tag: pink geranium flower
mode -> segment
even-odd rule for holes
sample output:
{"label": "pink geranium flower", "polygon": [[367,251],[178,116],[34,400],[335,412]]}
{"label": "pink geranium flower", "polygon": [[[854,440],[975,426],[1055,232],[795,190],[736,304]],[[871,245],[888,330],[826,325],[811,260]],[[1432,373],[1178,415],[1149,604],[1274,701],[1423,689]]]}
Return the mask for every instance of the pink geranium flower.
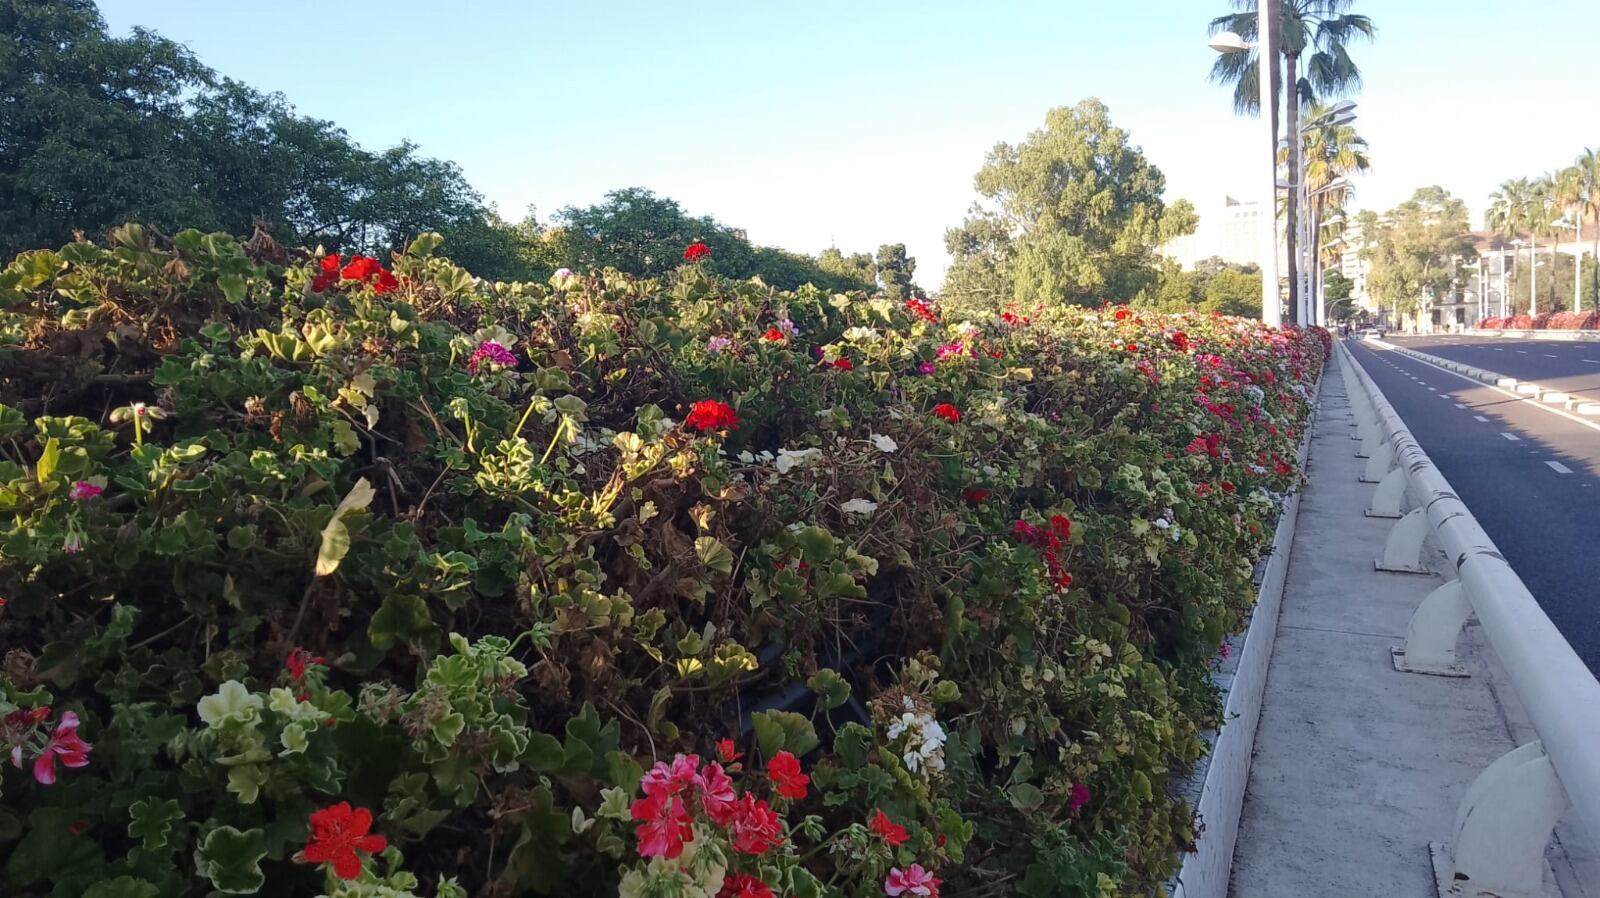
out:
{"label": "pink geranium flower", "polygon": [[[89,763],[88,755],[92,747],[78,736],[79,719],[74,712],[69,711],[62,714],[54,732],[42,752],[34,761],[32,770],[35,780],[42,785],[53,785],[56,781],[55,765],[58,758],[63,765],[69,768],[82,768]],[[22,765],[22,746],[15,746],[12,753],[13,764],[20,769]]]}
{"label": "pink geranium flower", "polygon": [[912,864],[908,869],[893,868],[886,879],[884,886],[886,894],[890,896],[913,895],[922,898],[938,898],[940,880],[919,864]]}
{"label": "pink geranium flower", "polygon": [[81,502],[93,499],[102,494],[104,487],[85,481],[80,480],[75,482],[69,491],[69,498],[74,501]]}

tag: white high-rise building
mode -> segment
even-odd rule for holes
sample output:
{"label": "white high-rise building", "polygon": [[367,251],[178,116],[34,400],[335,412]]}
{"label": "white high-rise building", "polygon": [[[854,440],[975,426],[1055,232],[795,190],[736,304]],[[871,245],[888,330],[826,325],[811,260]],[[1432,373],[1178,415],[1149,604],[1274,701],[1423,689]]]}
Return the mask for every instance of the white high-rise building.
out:
{"label": "white high-rise building", "polygon": [[1161,247],[1161,252],[1176,261],[1185,269],[1191,269],[1201,260],[1216,257],[1233,264],[1258,264],[1263,221],[1260,203],[1225,197],[1223,207],[1209,210],[1199,210],[1199,219],[1195,233],[1176,238]]}

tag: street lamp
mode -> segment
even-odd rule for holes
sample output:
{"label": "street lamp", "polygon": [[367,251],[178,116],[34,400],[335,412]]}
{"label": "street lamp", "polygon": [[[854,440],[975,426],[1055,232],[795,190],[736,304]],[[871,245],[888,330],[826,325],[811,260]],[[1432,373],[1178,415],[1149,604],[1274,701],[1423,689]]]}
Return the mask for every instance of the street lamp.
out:
{"label": "street lamp", "polygon": [[1264,227],[1261,234],[1262,318],[1267,325],[1280,326],[1282,322],[1281,302],[1278,285],[1276,207],[1277,171],[1276,136],[1269,111],[1273,102],[1271,68],[1277,49],[1272,45],[1269,14],[1272,4],[1261,1],[1258,5],[1257,43],[1253,45],[1234,32],[1226,31],[1215,35],[1209,43],[1210,48],[1222,53],[1242,53],[1254,48],[1258,50],[1258,78],[1260,117],[1267,131],[1266,145],[1270,151],[1269,166],[1261,182],[1266,188],[1260,198]]}

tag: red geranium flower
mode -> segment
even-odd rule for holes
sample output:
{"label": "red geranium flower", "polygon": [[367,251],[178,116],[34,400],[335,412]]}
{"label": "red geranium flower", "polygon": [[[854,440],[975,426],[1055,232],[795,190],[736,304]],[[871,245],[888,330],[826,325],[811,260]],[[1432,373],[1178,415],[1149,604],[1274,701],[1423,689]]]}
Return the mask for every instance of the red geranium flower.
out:
{"label": "red geranium flower", "polygon": [[309,665],[320,665],[325,662],[322,656],[313,656],[303,648],[295,647],[285,659],[285,666],[294,682],[299,683],[303,680]]}
{"label": "red geranium flower", "polygon": [[787,339],[783,331],[776,327],[770,327],[762,334],[761,340],[768,342],[783,342]]}
{"label": "red geranium flower", "polygon": [[933,411],[934,415],[952,423],[959,423],[961,416],[960,411],[954,406],[948,403],[941,403],[936,405]]}
{"label": "red geranium flower", "polygon": [[[58,758],[67,768],[79,768],[89,765],[88,755],[92,747],[78,736],[79,719],[74,712],[68,711],[62,714],[44,749],[34,762],[32,772],[35,779],[40,785],[53,785],[56,781],[55,763]],[[21,768],[21,746],[13,747],[12,759],[15,766]],[[48,715],[49,708],[33,709],[30,716],[36,722],[42,720],[41,711]]]}
{"label": "red geranium flower", "polygon": [[1180,331],[1174,333],[1170,338],[1174,347],[1180,351],[1187,352],[1191,345],[1186,333]]}
{"label": "red geranium flower", "polygon": [[339,272],[342,265],[342,258],[337,252],[323,257],[319,262],[320,273],[313,278],[311,285],[311,289],[316,292],[323,292],[337,284],[339,280]]}
{"label": "red geranium flower", "polygon": [[381,295],[388,293],[398,288],[399,282],[392,273],[386,270],[380,269],[377,272],[372,284],[375,292]]}
{"label": "red geranium flower", "polygon": [[963,490],[963,498],[967,501],[976,504],[986,501],[992,495],[991,491],[983,488],[973,487]]}
{"label": "red geranium flower", "polygon": [[880,809],[876,809],[869,823],[869,829],[883,838],[889,846],[896,847],[908,841],[908,834],[905,827],[895,823]]}
{"label": "red geranium flower", "polygon": [[734,849],[741,853],[749,855],[760,855],[782,844],[782,820],[765,802],[746,792],[737,805],[738,814],[732,825],[730,833]]}
{"label": "red geranium flower", "polygon": [[1114,314],[1114,320],[1121,321],[1127,319],[1131,313],[1127,308],[1123,307],[1117,309]]}
{"label": "red geranium flower", "polygon": [[704,400],[694,403],[684,425],[697,429],[702,432],[723,429],[732,430],[737,428],[739,421],[733,409],[725,403],[714,400]]}
{"label": "red geranium flower", "polygon": [[357,255],[339,272],[344,280],[365,281],[374,276],[380,268],[377,259],[367,256]]}
{"label": "red geranium flower", "polygon": [[725,738],[718,741],[716,748],[717,755],[721,762],[725,764],[730,764],[742,757],[742,752],[737,751],[735,743],[730,739]]}
{"label": "red geranium flower", "polygon": [[783,797],[793,799],[803,799],[806,795],[809,777],[802,772],[798,759],[788,751],[779,751],[768,763],[767,770],[778,794]]}
{"label": "red geranium flower", "polygon": [[388,845],[384,836],[369,834],[372,822],[372,813],[364,808],[352,808],[348,802],[341,802],[310,814],[311,838],[301,853],[305,860],[312,863],[330,863],[335,874],[341,879],[350,880],[357,878],[362,871],[362,861],[357,852],[370,854],[384,851]]}
{"label": "red geranium flower", "polygon": [[723,880],[723,886],[715,898],[775,898],[772,890],[765,882],[758,878],[747,874],[730,874]]}
{"label": "red geranium flower", "polygon": [[688,245],[683,254],[683,259],[688,262],[697,263],[711,257],[711,249],[703,242],[697,241]]}
{"label": "red geranium flower", "polygon": [[833,363],[833,367],[839,370],[845,371],[849,371],[853,370],[853,364],[851,360],[847,358],[841,358]]}

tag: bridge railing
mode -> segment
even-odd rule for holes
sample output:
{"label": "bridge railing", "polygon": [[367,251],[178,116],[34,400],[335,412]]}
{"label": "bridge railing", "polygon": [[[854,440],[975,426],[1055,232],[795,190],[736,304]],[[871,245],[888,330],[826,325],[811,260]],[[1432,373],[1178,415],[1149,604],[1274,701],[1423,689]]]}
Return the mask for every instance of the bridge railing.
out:
{"label": "bridge railing", "polygon": [[1429,573],[1422,552],[1429,536],[1448,559],[1450,581],[1429,594],[1410,619],[1405,646],[1393,649],[1395,668],[1422,675],[1467,676],[1456,660],[1456,643],[1464,623],[1475,614],[1538,736],[1495,761],[1474,781],[1458,807],[1450,843],[1434,846],[1435,869],[1443,887],[1460,886],[1465,894],[1541,895],[1547,846],[1557,822],[1575,806],[1591,846],[1600,852],[1600,683],[1567,642],[1350,351],[1339,344],[1358,440],[1357,455],[1369,459],[1361,480],[1378,484],[1368,516],[1398,518],[1375,565],[1385,571]]}

